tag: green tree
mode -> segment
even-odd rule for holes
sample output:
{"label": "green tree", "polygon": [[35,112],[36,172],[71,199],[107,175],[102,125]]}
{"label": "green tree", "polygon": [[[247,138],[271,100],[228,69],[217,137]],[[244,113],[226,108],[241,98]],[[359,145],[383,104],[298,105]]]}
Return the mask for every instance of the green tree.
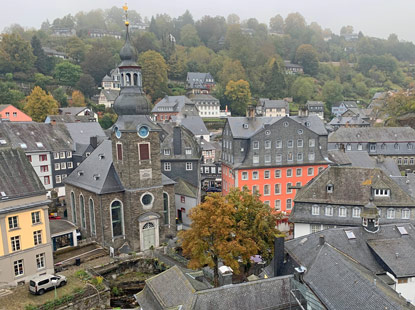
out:
{"label": "green tree", "polygon": [[87,98],[90,98],[97,93],[97,87],[96,87],[94,78],[91,75],[87,74],[82,74],[80,78],[76,85],[76,89],[77,89],[83,93]]}
{"label": "green tree", "polygon": [[106,49],[101,46],[96,46],[90,50],[85,56],[84,60],[81,65],[84,73],[88,74],[94,78],[96,85],[100,85],[103,78],[114,66],[114,61],[112,53]]}
{"label": "green tree", "polygon": [[24,106],[23,105],[22,102],[25,97],[23,93],[19,90],[16,84],[11,81],[0,81],[0,103],[5,105],[10,104],[20,109]]}
{"label": "green tree", "polygon": [[28,115],[32,117],[33,121],[38,122],[44,122],[47,116],[50,115],[56,114],[58,109],[58,103],[53,97],[41,88],[37,86],[33,88],[33,89],[30,95],[25,98],[25,105],[24,110]]}
{"label": "green tree", "polygon": [[237,222],[235,215],[237,211],[235,207],[230,203],[220,194],[215,193],[208,196],[204,202],[190,211],[190,219],[192,220],[191,229],[179,233],[184,254],[190,257],[189,268],[200,268],[208,264],[214,271],[214,285],[218,286],[219,273],[218,270],[220,261],[233,269],[235,273],[239,273],[239,257],[245,261],[258,251],[254,242],[247,233],[246,227],[246,223],[242,221]]}
{"label": "green tree", "polygon": [[274,32],[282,34],[284,31],[284,20],[281,15],[277,15],[271,18],[269,23],[270,29],[273,33]]}
{"label": "green tree", "polygon": [[116,120],[116,115],[114,114],[106,113],[99,119],[99,123],[103,129],[107,129],[111,127],[115,122]]}
{"label": "green tree", "polygon": [[186,61],[186,54],[183,48],[178,47],[175,52],[175,53],[171,55],[168,61],[168,77],[173,80],[181,80],[185,79],[187,70]]}
{"label": "green tree", "polygon": [[5,62],[9,62],[9,64],[5,66],[5,69],[0,66],[0,72],[6,73],[12,71],[19,71],[24,72],[29,71],[33,68],[36,58],[33,54],[32,48],[30,44],[24,40],[23,40],[21,36],[17,34],[2,34],[0,42],[0,64],[4,64]]}
{"label": "green tree", "polygon": [[201,42],[196,29],[195,26],[191,25],[192,24],[188,24],[184,26],[183,26],[180,33],[180,40],[182,44],[183,45],[189,47],[193,47],[197,46],[201,44]]}
{"label": "green tree", "polygon": [[155,34],[151,32],[145,32],[141,33],[141,31],[133,42],[136,49],[138,53],[142,53],[147,51],[149,50],[153,50],[159,52],[160,50],[160,43],[157,38]]}
{"label": "green tree", "polygon": [[314,78],[304,77],[298,77],[294,82],[291,87],[291,92],[294,101],[303,105],[314,96],[315,92]]}
{"label": "green tree", "polygon": [[64,89],[65,88],[59,87],[52,92],[52,94],[55,100],[59,103],[60,107],[67,107],[68,105],[67,98],[68,98],[66,93]]}
{"label": "green tree", "polygon": [[221,82],[223,86],[226,86],[228,82],[232,80],[236,81],[241,80],[246,80],[246,75],[245,70],[241,64],[239,60],[232,60],[231,58],[227,58],[223,61],[222,66],[222,70],[218,73],[219,81],[220,82]]}
{"label": "green tree", "polygon": [[270,67],[269,72],[267,76],[267,80],[265,81],[266,87],[267,97],[274,99],[278,99],[282,98],[286,95],[285,90],[286,92],[286,86],[285,73],[284,66],[282,60],[277,59],[273,57],[270,62]]}
{"label": "green tree", "polygon": [[311,44],[303,44],[298,47],[298,48],[296,52],[296,61],[303,66],[304,72],[306,74],[313,76],[317,75],[318,71],[319,64],[318,59],[318,55],[316,51]]}
{"label": "green tree", "polygon": [[327,103],[329,108],[331,109],[331,106],[335,103],[343,100],[344,99],[342,94],[343,90],[343,89],[342,85],[335,81],[329,81],[324,84],[322,91],[323,99],[326,103]]}
{"label": "green tree", "polygon": [[78,65],[73,64],[67,61],[63,61],[55,66],[54,73],[54,78],[58,81],[65,85],[74,87],[79,80],[82,73],[81,67]]}
{"label": "green tree", "polygon": [[48,58],[45,54],[42,48],[41,43],[37,36],[36,35],[32,37],[31,44],[33,51],[34,56],[36,56],[35,66],[38,71],[43,74],[45,74],[49,73],[51,69],[50,64],[50,62]]}
{"label": "green tree", "polygon": [[229,100],[232,113],[235,115],[245,115],[247,107],[251,99],[251,95],[249,83],[244,80],[235,81],[230,80],[226,86],[225,95],[228,100]]}
{"label": "green tree", "polygon": [[46,87],[51,83],[53,79],[51,76],[47,76],[41,73],[35,73],[35,77],[34,75],[35,81],[35,86],[38,86],[45,90],[47,90]]}
{"label": "green tree", "polygon": [[73,59],[76,63],[80,64],[84,59],[87,52],[87,45],[81,39],[76,36],[71,36],[67,42],[67,50],[66,50],[69,57]]}
{"label": "green tree", "polygon": [[162,98],[167,92],[167,66],[165,61],[161,54],[154,51],[148,51],[141,54],[139,58],[141,67],[142,67],[143,84],[144,92],[151,97],[153,101],[158,98]]}

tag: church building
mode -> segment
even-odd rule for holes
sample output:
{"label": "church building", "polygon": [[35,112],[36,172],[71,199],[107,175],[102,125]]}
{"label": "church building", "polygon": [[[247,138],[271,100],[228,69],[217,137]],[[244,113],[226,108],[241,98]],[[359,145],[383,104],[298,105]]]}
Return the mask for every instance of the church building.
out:
{"label": "church building", "polygon": [[114,104],[114,109],[118,116],[118,120],[114,125],[110,139],[100,144],[88,158],[81,163],[65,181],[69,220],[79,226],[83,236],[95,240],[104,246],[113,248],[117,252],[143,251],[160,245],[163,241],[176,235],[174,195],[174,182],[161,173],[160,144],[163,129],[151,120],[150,115],[151,107],[143,92],[141,69],[136,62],[136,53],[130,41],[127,21],[126,41],[120,52],[121,63],[119,67],[121,80],[121,91]]}

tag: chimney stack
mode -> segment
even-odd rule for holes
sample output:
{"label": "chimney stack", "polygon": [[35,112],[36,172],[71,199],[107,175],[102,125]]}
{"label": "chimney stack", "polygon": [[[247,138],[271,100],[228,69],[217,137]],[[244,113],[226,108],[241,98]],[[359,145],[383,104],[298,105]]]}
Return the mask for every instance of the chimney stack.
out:
{"label": "chimney stack", "polygon": [[322,246],[323,246],[325,242],[325,238],[324,235],[320,235],[319,238],[319,245]]}
{"label": "chimney stack", "polygon": [[283,275],[282,274],[282,270],[284,262],[284,244],[285,240],[284,237],[275,237],[274,242],[274,256],[273,261],[274,261],[273,265],[274,269],[274,275],[275,277]]}

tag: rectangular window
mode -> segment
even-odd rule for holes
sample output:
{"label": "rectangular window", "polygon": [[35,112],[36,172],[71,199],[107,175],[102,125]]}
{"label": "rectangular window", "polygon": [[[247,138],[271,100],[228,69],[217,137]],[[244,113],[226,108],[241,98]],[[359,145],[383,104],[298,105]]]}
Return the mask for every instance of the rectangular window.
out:
{"label": "rectangular window", "polygon": [[271,155],[269,154],[265,154],[265,163],[270,163],[271,161]]}
{"label": "rectangular window", "polygon": [[401,218],[404,219],[410,219],[410,210],[408,209],[403,209],[402,211]]}
{"label": "rectangular window", "polygon": [[123,159],[123,150],[122,145],[121,143],[117,143],[116,145],[117,155],[117,159],[118,161],[122,161]]}
{"label": "rectangular window", "polygon": [[24,274],[23,259],[19,259],[21,260],[14,261],[14,272],[15,276],[19,276]]}
{"label": "rectangular window", "polygon": [[339,217],[346,217],[347,213],[347,209],[344,207],[340,207],[339,210]]}
{"label": "rectangular window", "polygon": [[258,186],[257,185],[253,185],[252,189],[252,193],[254,194],[258,194],[259,193]]}
{"label": "rectangular window", "polygon": [[31,215],[32,220],[32,224],[36,224],[40,223],[40,211],[35,211],[37,212],[32,212]]}
{"label": "rectangular window", "polygon": [[192,153],[192,149],[188,148],[185,149],[185,154],[187,155],[191,155]]}
{"label": "rectangular window", "polygon": [[29,162],[32,162],[32,156],[31,155],[27,155],[27,160],[28,158]]}
{"label": "rectangular window", "polygon": [[276,157],[276,163],[281,163],[282,161],[282,154],[277,154]]}
{"label": "rectangular window", "polygon": [[66,157],[68,158],[72,158],[72,152],[71,151],[67,151],[66,153]]}
{"label": "rectangular window", "polygon": [[60,163],[61,169],[61,170],[66,169],[66,162],[62,162]]}
{"label": "rectangular window", "polygon": [[63,159],[65,158],[65,152],[60,152],[60,158]]}
{"label": "rectangular window", "polygon": [[37,245],[42,244],[42,231],[40,230],[36,231],[33,232],[34,241],[34,245]]}
{"label": "rectangular window", "polygon": [[168,156],[169,154],[170,156],[170,149],[164,149],[163,153],[164,151],[164,155]]}
{"label": "rectangular window", "polygon": [[292,193],[292,188],[291,190],[292,183],[288,182],[286,185],[286,192],[287,194]]}
{"label": "rectangular window", "polygon": [[253,149],[259,149],[259,141],[254,141],[253,144]]}
{"label": "rectangular window", "polygon": [[58,170],[60,170],[60,163],[56,163],[54,164],[55,170],[55,171]]}
{"label": "rectangular window", "polygon": [[50,177],[49,176],[45,176],[44,179],[44,185],[49,185],[50,183]]}
{"label": "rectangular window", "polygon": [[315,147],[315,139],[309,139],[309,147]]}
{"label": "rectangular window", "polygon": [[301,168],[297,168],[296,171],[296,176],[302,176],[302,169]]}
{"label": "rectangular window", "polygon": [[165,162],[164,165],[164,171],[171,171],[171,163],[169,162]]}
{"label": "rectangular window", "polygon": [[288,152],[287,157],[287,161],[293,161],[293,153],[292,152]]}
{"label": "rectangular window", "polygon": [[292,199],[287,199],[286,202],[286,210],[291,210],[292,208]]}
{"label": "rectangular window", "polygon": [[270,185],[264,185],[264,196],[269,196],[270,194]]}
{"label": "rectangular window", "polygon": [[259,162],[259,156],[257,155],[253,155],[253,164],[258,164]]}
{"label": "rectangular window", "polygon": [[277,195],[281,194],[281,185],[279,184],[275,184],[274,187],[274,194]]}
{"label": "rectangular window", "polygon": [[293,148],[293,140],[288,140],[287,143],[287,147],[289,148]]}
{"label": "rectangular window", "polygon": [[275,210],[280,210],[281,208],[281,200],[275,200],[274,203]]}
{"label": "rectangular window", "polygon": [[333,216],[333,207],[331,206],[327,206],[325,209],[325,215],[328,216]]}
{"label": "rectangular window", "polygon": [[209,167],[205,167],[204,172],[206,174],[210,173],[209,172]]}
{"label": "rectangular window", "polygon": [[263,202],[265,203],[264,204],[268,205],[269,206],[270,205],[270,201],[268,200]]}
{"label": "rectangular window", "polygon": [[286,172],[286,176],[288,177],[292,177],[292,169],[287,169]]}
{"label": "rectangular window", "polygon": [[297,142],[297,147],[303,147],[303,140],[302,139],[298,139]]}
{"label": "rectangular window", "polygon": [[142,160],[148,160],[150,159],[149,144],[147,143],[143,143],[139,144],[139,159]]}
{"label": "rectangular window", "polygon": [[314,161],[315,159],[315,153],[314,152],[310,152],[309,154],[308,152],[308,160],[310,161]]}
{"label": "rectangular window", "polygon": [[313,205],[312,208],[312,215],[319,215],[320,207],[317,205]]}
{"label": "rectangular window", "polygon": [[185,203],[185,196],[181,196],[181,203]]}
{"label": "rectangular window", "polygon": [[271,141],[269,140],[265,140],[265,149],[270,149],[271,147]]}
{"label": "rectangular window", "polygon": [[315,233],[321,231],[321,225],[319,224],[312,224],[310,225],[311,233]]}
{"label": "rectangular window", "polygon": [[73,163],[71,162],[67,162],[67,167],[68,169],[72,169],[73,167]]}
{"label": "rectangular window", "polygon": [[276,140],[276,148],[282,148],[282,140]]}
{"label": "rectangular window", "polygon": [[361,209],[357,207],[355,207],[354,209],[353,207],[352,213],[352,217],[356,218],[360,217]]}
{"label": "rectangular window", "polygon": [[193,170],[192,162],[186,162],[186,170],[189,171]]}
{"label": "rectangular window", "polygon": [[309,176],[313,176],[314,174],[314,168],[308,168],[307,171],[307,175]]}
{"label": "rectangular window", "polygon": [[303,153],[298,153],[297,156],[297,161],[303,161]]}
{"label": "rectangular window", "polygon": [[60,153],[56,152],[54,154],[54,159],[59,159],[59,154]]}
{"label": "rectangular window", "polygon": [[390,219],[394,219],[395,217],[395,209],[388,209],[387,212],[387,218]]}
{"label": "rectangular window", "polygon": [[248,180],[248,172],[244,171],[243,173],[242,171],[242,180]]}
{"label": "rectangular window", "polygon": [[18,216],[13,216],[8,218],[9,228],[10,229],[18,228]]}
{"label": "rectangular window", "polygon": [[253,171],[252,174],[252,180],[256,180],[259,179],[259,172],[257,171]]}
{"label": "rectangular window", "polygon": [[11,246],[12,252],[20,250],[21,248],[20,240],[20,236],[15,236],[11,237]]}
{"label": "rectangular window", "polygon": [[39,161],[47,161],[47,155],[45,154],[41,155],[39,155]]}
{"label": "rectangular window", "polygon": [[264,179],[270,179],[270,171],[269,170],[265,170],[264,173]]}
{"label": "rectangular window", "polygon": [[55,179],[56,181],[56,183],[61,183],[62,179],[61,181],[61,176],[60,175],[56,175]]}
{"label": "rectangular window", "polygon": [[279,169],[275,169],[274,173],[274,177],[277,178],[281,178],[281,170]]}
{"label": "rectangular window", "polygon": [[45,253],[41,253],[36,255],[36,259],[37,269],[41,269],[45,267]]}

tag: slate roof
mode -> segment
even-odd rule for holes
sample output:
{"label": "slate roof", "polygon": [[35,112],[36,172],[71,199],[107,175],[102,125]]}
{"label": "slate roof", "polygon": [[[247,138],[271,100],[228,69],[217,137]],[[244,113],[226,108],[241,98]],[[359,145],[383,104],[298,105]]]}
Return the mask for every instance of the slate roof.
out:
{"label": "slate roof", "polygon": [[83,110],[88,109],[85,107],[69,107],[65,108],[59,108],[60,115],[61,114],[65,114],[76,115],[83,111]]}
{"label": "slate roof", "polygon": [[283,100],[278,100],[262,99],[261,103],[263,107],[263,108],[267,109],[280,108],[284,108],[288,109],[289,108],[289,104],[287,101]]}
{"label": "slate roof", "polygon": [[[227,122],[228,122],[234,138],[242,138],[247,139],[263,129],[265,124],[272,124],[282,120],[288,115],[283,117],[255,117],[251,118],[247,117],[235,117],[227,118]],[[303,125],[309,129],[320,135],[326,135],[328,134],[323,122],[318,116],[314,115],[307,116],[290,116],[290,119],[294,120]],[[243,127],[244,124],[248,124],[248,128]],[[307,122],[310,126],[306,126]]]}
{"label": "slate roof", "polygon": [[64,180],[64,184],[69,184],[92,192],[98,194],[103,194],[123,191],[124,188],[113,165],[112,150],[111,140],[105,140]]}
{"label": "slate roof", "polygon": [[119,115],[117,121],[117,122],[113,125],[118,127],[120,131],[131,132],[136,132],[137,130],[137,126],[142,125],[146,125],[149,127],[150,131],[161,131],[161,127],[158,124],[154,123],[148,115]]}
{"label": "slate roof", "polygon": [[194,136],[203,135],[208,135],[210,134],[205,125],[202,118],[199,116],[186,116],[184,117],[180,115],[176,117],[176,115],[171,118],[174,123],[180,124],[192,132]]}
{"label": "slate roof", "polygon": [[304,276],[304,280],[325,306],[329,309],[343,310],[358,309],[374,310],[385,309],[414,309],[415,307],[407,304],[406,300],[398,295],[395,291],[368,270],[356,263],[345,255],[339,252],[328,244],[324,244],[313,262]]}
{"label": "slate roof", "polygon": [[[5,139],[7,142],[5,146],[16,148],[21,147],[21,144],[26,144],[25,152],[60,151],[73,150],[72,142],[73,142],[64,124],[59,124],[53,125],[44,123],[28,122],[0,122],[0,139]],[[42,146],[37,146],[37,142],[42,143]]]}
{"label": "slate roof", "polygon": [[[374,203],[378,206],[415,206],[415,200],[409,195],[381,170],[377,168],[343,167],[335,166],[330,166],[313,179],[305,186],[298,191],[294,201],[297,202],[323,203],[328,204],[358,205],[366,205],[371,195],[371,187],[376,188],[388,188],[392,191],[390,197],[382,198],[374,197]],[[331,184],[335,187],[332,193],[327,193],[326,188],[327,184]],[[295,214],[295,207],[293,212]]]}
{"label": "slate roof", "polygon": [[176,179],[177,183],[175,186],[175,194],[195,198],[199,197],[198,196],[198,188],[183,179],[179,177],[179,178]]}
{"label": "slate roof", "polygon": [[312,101],[308,100],[306,103],[306,106],[321,107],[325,108],[324,107],[324,102],[318,101]]}
{"label": "slate roof", "polygon": [[94,121],[95,123],[96,119],[94,117],[90,116],[76,115],[72,115],[66,114],[64,115],[50,115],[46,117],[45,123],[50,123],[54,121],[58,123],[68,123],[85,122],[89,122]]}
{"label": "slate roof", "polygon": [[391,179],[395,182],[410,195],[415,198],[415,174],[413,173],[409,173],[405,176],[391,176]]}
{"label": "slate roof", "polygon": [[0,200],[12,199],[45,194],[45,189],[31,164],[30,163],[22,149],[16,149],[6,148],[4,149],[0,149],[0,192],[4,192],[6,196],[4,197],[0,196]]}
{"label": "slate roof", "polygon": [[[190,104],[194,105],[194,104],[190,99],[185,96],[165,96],[164,98],[155,105],[151,112],[153,113],[158,112],[180,112],[184,108],[185,104]],[[162,108],[168,108],[171,110],[166,110]]]}
{"label": "slate roof", "polygon": [[216,147],[211,143],[210,142],[203,139],[200,142],[201,147],[203,151],[212,150],[216,150]]}
{"label": "slate roof", "polygon": [[334,117],[329,123],[329,125],[337,126],[341,125],[343,126],[348,125],[371,126],[369,125],[371,124],[361,118],[360,116],[356,117],[346,117],[342,116],[340,117]]}
{"label": "slate roof", "polygon": [[51,237],[55,237],[53,236],[58,235],[66,233],[73,230],[77,229],[77,226],[70,222],[66,220],[61,220],[63,219],[59,220],[51,220],[49,221],[50,231]]}
{"label": "slate roof", "polygon": [[215,83],[213,82],[206,82],[206,79],[210,79],[214,80],[211,74],[209,73],[193,72],[189,72],[188,71],[186,80],[190,88],[204,88],[204,84],[207,83]]}
{"label": "slate roof", "polygon": [[115,100],[119,95],[120,91],[119,90],[109,89],[102,89],[101,92],[105,97],[107,101],[115,101]]}
{"label": "slate roof", "polygon": [[104,82],[112,82],[113,81],[111,77],[106,74],[102,80]]}
{"label": "slate roof", "polygon": [[333,107],[339,107],[342,103],[344,104],[346,108],[357,108],[357,103],[354,101],[341,101],[336,103],[335,104],[334,102]]}
{"label": "slate roof", "polygon": [[383,170],[387,175],[392,176],[401,176],[400,171],[396,163],[393,159],[389,157],[385,157],[380,160],[371,156],[367,152],[357,151],[349,151],[345,152],[340,150],[328,150],[328,156],[329,160],[336,164],[341,165],[350,165],[354,167],[371,168],[379,168]]}
{"label": "slate roof", "polygon": [[143,309],[157,309],[208,310],[212,309],[221,310],[244,310],[283,309],[289,305],[290,301],[290,276],[260,280],[246,283],[224,286],[212,289],[197,290],[187,276],[176,265],[166,271],[147,280],[144,290],[134,296]]}
{"label": "slate roof", "polygon": [[98,122],[94,122],[82,123],[78,122],[80,123],[66,123],[65,125],[74,143],[85,144],[90,144],[90,137],[95,136],[106,137],[106,136],[102,128]]}
{"label": "slate roof", "polygon": [[402,142],[415,141],[415,130],[409,127],[370,127],[366,128],[340,128],[334,132],[329,135],[329,143],[333,143],[362,142],[371,142],[375,143],[390,142]]}
{"label": "slate roof", "polygon": [[389,272],[391,272],[396,278],[407,277],[413,277],[415,274],[415,239],[413,234],[407,234],[398,239],[383,239],[369,240],[368,245],[387,267]]}
{"label": "slate roof", "polygon": [[168,177],[164,174],[162,172],[162,183],[163,187],[165,185],[172,185],[176,184],[176,182]]}
{"label": "slate roof", "polygon": [[203,101],[214,101],[214,102],[219,104],[219,99],[218,99],[213,96],[209,94],[194,94],[196,95],[191,95],[193,96],[189,99],[194,102]]}

